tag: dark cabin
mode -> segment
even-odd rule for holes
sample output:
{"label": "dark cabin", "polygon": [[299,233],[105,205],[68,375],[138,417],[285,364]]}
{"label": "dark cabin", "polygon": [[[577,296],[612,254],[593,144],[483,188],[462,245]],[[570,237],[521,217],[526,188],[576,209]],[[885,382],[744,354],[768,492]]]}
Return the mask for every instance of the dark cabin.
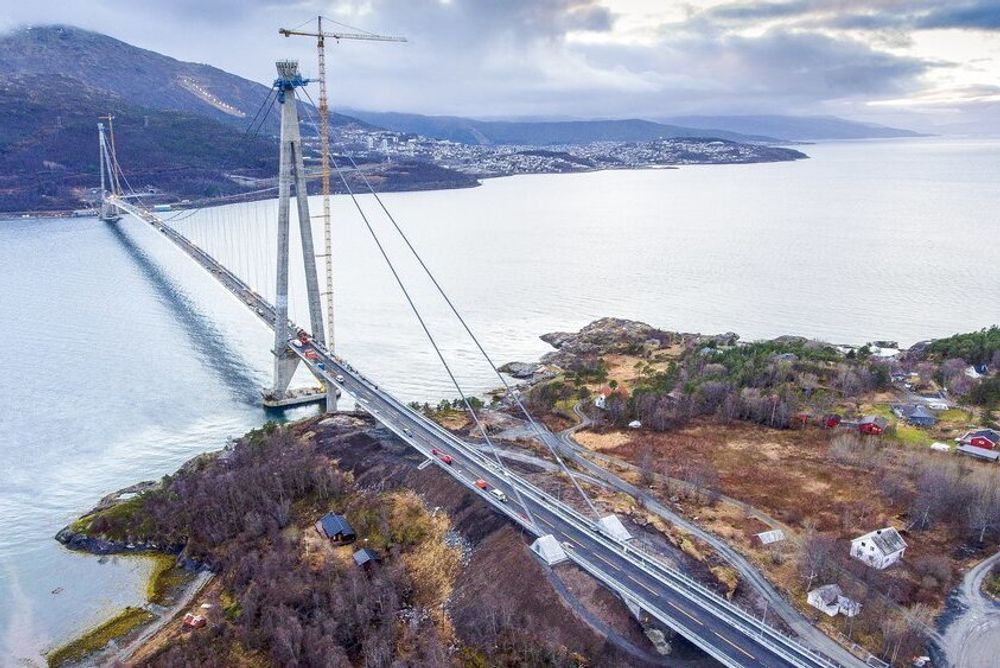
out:
{"label": "dark cabin", "polygon": [[316,530],[323,536],[332,541],[338,543],[348,543],[354,541],[356,537],[355,531],[344,516],[335,514],[331,512],[322,517],[315,525]]}

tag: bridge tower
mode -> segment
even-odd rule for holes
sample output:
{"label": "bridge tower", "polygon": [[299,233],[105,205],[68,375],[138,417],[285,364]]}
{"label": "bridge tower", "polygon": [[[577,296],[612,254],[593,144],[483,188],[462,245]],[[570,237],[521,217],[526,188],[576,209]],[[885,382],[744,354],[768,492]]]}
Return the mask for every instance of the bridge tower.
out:
{"label": "bridge tower", "polygon": [[[293,188],[297,207],[306,283],[312,339],[319,345],[325,346],[324,326],[310,217],[297,104],[295,90],[309,82],[300,75],[297,61],[283,60],[276,63],[278,77],[274,83],[281,110],[279,178],[278,188],[277,275],[273,353],[275,357],[274,382],[270,395],[277,403],[284,399],[299,360],[290,347],[290,341],[297,333],[290,331],[288,317],[290,204]],[[336,410],[336,388],[327,382],[326,393],[327,410]]]}
{"label": "bridge tower", "polygon": [[[114,204],[108,201],[109,195],[117,196],[121,194],[117,171],[113,168],[117,165],[113,150],[113,138],[110,146],[106,133],[104,123],[98,122],[99,150],[99,161],[101,185],[99,219],[105,222],[116,222],[121,219],[120,211]],[[100,119],[109,121],[109,129],[113,130],[111,123],[113,118],[110,114]]]}

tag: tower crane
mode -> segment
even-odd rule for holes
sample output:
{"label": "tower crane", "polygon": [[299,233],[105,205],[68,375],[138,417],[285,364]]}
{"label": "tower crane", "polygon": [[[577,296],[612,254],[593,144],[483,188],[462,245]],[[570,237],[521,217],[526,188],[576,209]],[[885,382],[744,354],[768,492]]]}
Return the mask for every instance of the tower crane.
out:
{"label": "tower crane", "polygon": [[296,29],[279,28],[279,34],[287,37],[294,36],[313,37],[317,39],[319,91],[318,113],[321,120],[319,124],[321,155],[321,179],[323,210],[323,224],[325,248],[325,275],[326,285],[325,298],[327,310],[326,342],[328,350],[333,354],[335,341],[334,332],[333,267],[331,219],[330,210],[330,167],[329,122],[325,49],[325,40],[329,38],[337,41],[350,40],[386,42],[407,42],[405,37],[379,35],[367,32],[325,32],[323,28],[323,16],[318,16],[317,21],[317,28],[315,32]]}

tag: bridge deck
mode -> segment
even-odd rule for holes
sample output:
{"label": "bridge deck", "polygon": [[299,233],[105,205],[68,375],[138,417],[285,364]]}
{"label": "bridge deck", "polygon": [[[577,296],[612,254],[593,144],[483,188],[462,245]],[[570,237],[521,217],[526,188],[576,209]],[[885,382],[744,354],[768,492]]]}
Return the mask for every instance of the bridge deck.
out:
{"label": "bridge deck", "polygon": [[[352,395],[360,406],[409,445],[433,461],[455,479],[536,536],[550,533],[563,545],[569,558],[613,591],[636,604],[726,666],[770,666],[827,667],[840,665],[774,630],[711,591],[647,553],[600,532],[593,521],[518,476],[499,467],[476,448],[392,397],[345,361],[310,342],[302,347],[290,347],[316,376]],[[114,201],[117,206],[155,227],[209,272],[268,325],[273,327],[274,307],[219,262],[155,216],[126,202]],[[505,504],[474,484],[479,478],[505,493],[510,501]],[[450,466],[431,453],[435,449],[452,457]],[[516,505],[515,486],[527,508]],[[538,524],[530,522],[527,510]],[[293,322],[290,331],[298,331]]]}

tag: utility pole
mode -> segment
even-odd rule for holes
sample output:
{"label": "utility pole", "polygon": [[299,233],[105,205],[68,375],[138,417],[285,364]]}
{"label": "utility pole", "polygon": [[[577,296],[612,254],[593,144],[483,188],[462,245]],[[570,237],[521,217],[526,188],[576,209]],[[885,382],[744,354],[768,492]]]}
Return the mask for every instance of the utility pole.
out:
{"label": "utility pole", "polygon": [[279,34],[286,36],[300,36],[315,37],[317,42],[319,90],[319,130],[321,153],[321,178],[323,215],[324,252],[320,257],[325,258],[325,271],[326,337],[325,342],[327,350],[333,355],[335,346],[333,264],[331,213],[329,114],[325,50],[325,39],[330,38],[336,40],[351,40],[393,42],[406,42],[406,38],[380,35],[364,32],[325,32],[323,28],[323,16],[318,16],[317,21],[317,28],[315,32],[303,31],[295,29],[279,29]]}

